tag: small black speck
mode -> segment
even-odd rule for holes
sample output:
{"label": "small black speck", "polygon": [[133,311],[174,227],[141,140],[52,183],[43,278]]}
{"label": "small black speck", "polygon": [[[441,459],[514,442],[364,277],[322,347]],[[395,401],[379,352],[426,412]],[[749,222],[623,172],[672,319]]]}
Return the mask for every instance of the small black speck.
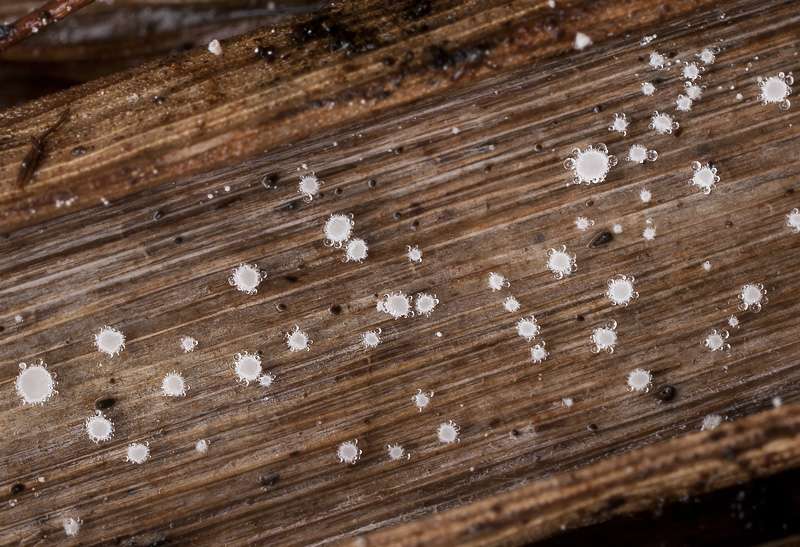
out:
{"label": "small black speck", "polygon": [[597,426],[594,424],[589,424],[587,427],[588,430],[593,432],[598,430],[598,426]]}
{"label": "small black speck", "polygon": [[640,62],[644,62],[644,58],[640,56],[638,58],[637,56],[637,61]]}
{"label": "small black speck", "polygon": [[53,22],[53,19],[51,13],[43,10],[38,13],[38,17],[42,23],[43,25],[47,25]]}
{"label": "small black speck", "polygon": [[154,214],[153,215],[153,220],[160,220],[163,216],[163,212],[160,210],[156,210]]}
{"label": "small black speck", "polygon": [[593,108],[593,112],[598,113],[602,112],[602,107],[599,105],[598,105]]}
{"label": "small black speck", "polygon": [[257,354],[261,356],[262,355],[263,355],[262,349],[261,351],[260,349],[256,351]]}
{"label": "small black speck", "polygon": [[330,313],[333,315],[337,316],[341,314],[342,309],[340,305],[332,305],[329,309]]}
{"label": "small black speck", "polygon": [[300,455],[300,451],[299,450],[295,450],[289,453],[290,458],[291,457],[295,457]]}
{"label": "small black speck", "polygon": [[672,386],[667,385],[659,391],[657,396],[659,400],[664,401],[670,401],[675,397],[676,393],[676,389]]}
{"label": "small black speck", "polygon": [[404,149],[401,145],[400,147],[396,147],[394,150],[395,155],[399,155],[403,153]]}
{"label": "small black speck", "polygon": [[369,179],[367,183],[369,188],[375,188],[377,184],[377,182],[373,179]]}
{"label": "small black speck", "polygon": [[268,189],[273,189],[277,187],[277,183],[278,177],[276,174],[267,174],[262,177],[261,181],[261,185]]}
{"label": "small black speck", "polygon": [[342,189],[340,188],[335,188],[333,191],[334,195],[341,195],[342,193]]}
{"label": "small black speck", "polygon": [[681,136],[683,132],[684,127],[680,127],[674,131],[673,135],[677,138]]}
{"label": "small black speck", "polygon": [[399,212],[395,212],[393,216],[393,217],[395,220],[399,220],[401,217],[401,213]]}
{"label": "small black speck", "polygon": [[542,151],[543,147],[542,144],[538,143],[533,146],[534,151],[538,152]]}
{"label": "small black speck", "polygon": [[81,155],[85,153],[87,151],[85,147],[81,146],[77,146],[71,151],[72,155]]}
{"label": "small black speck", "polygon": [[674,58],[676,56],[676,52],[675,51],[671,51],[667,54],[669,58]]}
{"label": "small black speck", "polygon": [[419,226],[419,221],[415,220],[411,223],[411,228],[413,229],[417,229]]}
{"label": "small black speck", "polygon": [[534,237],[534,242],[538,244],[544,243],[546,238],[545,237],[543,233],[537,233]]}
{"label": "small black speck", "polygon": [[183,242],[183,238],[179,236],[177,237],[175,237],[173,241],[174,241],[175,244],[180,244]]}
{"label": "small black speck", "polygon": [[285,275],[284,278],[287,281],[291,283],[295,283],[298,282],[299,278],[298,276],[290,275]]}
{"label": "small black speck", "polygon": [[516,429],[512,429],[510,432],[511,436],[515,437],[519,435],[519,431]]}
{"label": "small black speck", "polygon": [[596,202],[592,199],[588,199],[585,203],[586,206],[589,207],[593,206],[595,203]]}
{"label": "small black speck", "polygon": [[585,317],[582,315],[577,315],[576,318],[577,321],[581,321],[581,322],[585,320]]}
{"label": "small black speck", "polygon": [[280,303],[276,305],[277,310],[280,312],[285,311],[287,308],[286,304]]}
{"label": "small black speck", "polygon": [[97,410],[104,410],[112,408],[117,402],[117,398],[109,397],[108,398],[100,399],[96,401],[95,406]]}
{"label": "small black speck", "polygon": [[158,96],[154,96],[152,100],[152,102],[158,105],[160,105],[164,103],[165,99],[162,97]]}
{"label": "small black speck", "polygon": [[383,61],[384,66],[389,67],[393,66],[395,63],[394,59],[390,58],[385,58]]}
{"label": "small black speck", "polygon": [[603,246],[609,243],[613,240],[613,232],[604,231],[599,233],[590,241],[589,246],[591,248],[595,248]]}
{"label": "small black speck", "polygon": [[794,193],[794,189],[790,188],[785,191],[785,195],[792,195]]}
{"label": "small black speck", "polygon": [[111,384],[115,384],[116,382],[115,378],[111,377],[109,381]]}
{"label": "small black speck", "polygon": [[264,487],[272,486],[278,483],[281,479],[280,474],[276,474],[268,477],[261,478],[261,486]]}
{"label": "small black speck", "polygon": [[492,165],[487,163],[484,167],[483,170],[486,174],[487,173],[491,172],[492,168]]}
{"label": "small black speck", "polygon": [[20,483],[16,483],[18,484],[13,485],[11,489],[11,495],[16,495],[23,491],[25,488],[24,484]]}
{"label": "small black speck", "polygon": [[726,221],[726,223],[725,223],[727,228],[729,228],[733,226],[733,223],[730,221]]}

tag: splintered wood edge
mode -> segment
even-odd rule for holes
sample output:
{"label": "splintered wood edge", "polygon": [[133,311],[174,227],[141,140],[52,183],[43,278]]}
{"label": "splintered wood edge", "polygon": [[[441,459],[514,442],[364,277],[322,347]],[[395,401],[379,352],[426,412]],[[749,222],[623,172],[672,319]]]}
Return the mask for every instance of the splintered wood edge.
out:
{"label": "splintered wood edge", "polygon": [[[387,4],[364,0],[339,4],[222,42],[221,56],[202,48],[85,84],[0,113],[0,232],[6,232],[128,196],[143,190],[238,163],[335,127],[363,120],[449,88],[489,77],[499,69],[508,69],[573,51],[577,32],[585,32],[597,43],[668,18],[678,18],[712,3],[708,0],[675,0],[666,12],[653,0],[559,2],[551,9],[545,0],[441,2],[418,11],[416,0]],[[20,187],[20,167],[39,137],[68,109],[66,122],[46,138],[44,152],[29,181]],[[268,50],[268,63],[253,52],[258,45]],[[343,43],[351,44],[342,51],[330,51]]]}
{"label": "splintered wood edge", "polygon": [[366,547],[384,545],[408,546],[425,545],[516,545],[543,540],[560,532],[608,520],[614,517],[655,508],[660,499],[675,500],[685,495],[697,495],[775,474],[800,465],[800,404],[792,404],[725,424],[712,431],[706,431],[630,452],[584,468],[431,516],[395,526],[349,541],[346,545]]}

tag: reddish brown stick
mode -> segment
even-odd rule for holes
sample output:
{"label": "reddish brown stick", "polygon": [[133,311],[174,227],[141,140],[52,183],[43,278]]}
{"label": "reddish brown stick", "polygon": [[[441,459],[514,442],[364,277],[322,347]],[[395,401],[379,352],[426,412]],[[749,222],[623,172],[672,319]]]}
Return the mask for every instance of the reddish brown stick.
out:
{"label": "reddish brown stick", "polygon": [[52,0],[41,7],[25,15],[12,24],[0,26],[0,53],[22,41],[49,25],[61,19],[87,5],[95,0]]}

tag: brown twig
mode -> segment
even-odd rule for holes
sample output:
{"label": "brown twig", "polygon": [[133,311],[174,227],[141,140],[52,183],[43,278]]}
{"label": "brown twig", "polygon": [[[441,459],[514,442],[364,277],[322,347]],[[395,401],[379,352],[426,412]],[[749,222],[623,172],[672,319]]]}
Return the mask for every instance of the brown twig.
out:
{"label": "brown twig", "polygon": [[61,19],[94,1],[95,0],[52,0],[41,7],[25,15],[13,23],[6,25],[0,25],[0,52],[1,52],[22,41],[49,25]]}

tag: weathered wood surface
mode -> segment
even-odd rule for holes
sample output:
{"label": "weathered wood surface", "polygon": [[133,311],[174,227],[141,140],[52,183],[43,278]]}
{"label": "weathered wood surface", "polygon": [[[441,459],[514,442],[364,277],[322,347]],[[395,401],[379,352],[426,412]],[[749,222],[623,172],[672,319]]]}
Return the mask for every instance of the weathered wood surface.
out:
{"label": "weathered wood surface", "polygon": [[[0,533],[11,544],[66,539],[60,521],[68,515],[83,518],[80,543],[212,542],[309,544],[354,536],[475,501],[678,436],[687,448],[705,442],[689,436],[709,412],[734,420],[798,398],[798,237],[785,226],[784,215],[798,205],[798,111],[759,105],[755,76],[796,70],[799,17],[791,2],[739,2],[704,9],[677,2],[668,13],[647,2],[613,5],[599,2],[548,12],[546,4],[433,8],[428,32],[379,38],[385,49],[350,56],[330,53],[328,38],[291,46],[296,21],[276,28],[281,49],[314,48],[319,55],[268,68],[248,56],[267,30],[228,44],[219,60],[203,50],[71,90],[5,113],[15,144],[41,132],[69,105],[71,117],[47,142],[47,153],[32,183],[20,192],[14,186],[23,146],[0,150],[0,200],[7,237],[0,241],[0,386],[1,468],[7,470]],[[677,113],[680,132],[661,137],[646,128],[652,110],[669,110],[682,85],[677,69],[656,73],[642,60],[652,48],[685,59],[714,43],[724,48],[702,77],[708,90],[690,113]],[[602,142],[621,159],[635,141],[659,151],[658,161],[641,166],[622,161],[599,186],[569,186],[562,162],[572,148]],[[13,386],[17,363],[40,358],[58,373],[59,395],[42,407],[21,407]],[[322,224],[330,213],[353,213],[356,233],[371,245],[365,264],[342,263],[342,251],[323,245]],[[390,320],[374,308],[379,294],[397,290],[435,293],[441,302],[430,318]],[[267,390],[234,382],[232,354],[259,350],[277,382]],[[82,430],[98,399],[118,399],[107,413],[117,426],[113,441],[94,446]],[[256,296],[239,293],[226,282],[232,266],[253,262],[269,271]],[[535,313],[551,356],[537,366],[513,323]],[[120,328],[129,337],[125,352],[110,360],[94,350],[89,336],[105,323]],[[349,26],[359,12],[366,28],[397,28],[385,9],[349,4],[329,12]],[[623,309],[602,297],[608,279],[618,273],[636,276],[639,298]],[[564,244],[577,255],[578,272],[559,281],[545,268],[545,250]],[[687,184],[691,161],[713,161],[723,179],[708,197]],[[760,313],[738,311],[737,290],[747,282],[764,282],[770,300]],[[709,353],[700,342],[735,313],[743,325],[731,333],[732,352]],[[591,353],[589,334],[610,319],[618,321],[619,343],[613,355]],[[304,203],[296,191],[302,163],[326,181],[321,196]],[[186,376],[190,394],[176,401],[160,395],[161,377],[175,369]],[[289,354],[282,335],[297,324],[316,342],[309,353]],[[624,378],[637,366],[653,371],[654,385],[649,394],[628,392]],[[140,467],[122,461],[126,445],[149,440],[153,458]],[[363,457],[354,467],[335,462],[336,446],[357,437]],[[452,419],[462,428],[459,445],[440,445],[435,434],[437,424]],[[781,434],[781,465],[796,465],[797,434]],[[409,399],[418,387],[436,391],[431,407],[419,414]],[[633,122],[626,137],[606,131],[614,112],[625,112]],[[587,247],[596,233],[617,223],[624,231],[603,247]],[[360,332],[381,327],[384,342],[372,351],[359,347]],[[459,65],[452,53],[490,43],[476,63]],[[489,271],[505,273],[512,287],[494,294],[485,285]],[[385,446],[398,441],[413,453],[409,461],[389,462]],[[596,43],[583,52],[570,51],[575,29],[588,31]],[[404,79],[397,81],[398,61],[409,48],[417,54]],[[196,352],[183,355],[177,341],[185,334],[200,340]],[[413,266],[403,255],[410,243],[423,249],[423,263]],[[505,313],[500,302],[511,293],[523,304],[519,314]],[[572,223],[580,215],[595,220],[594,230],[579,233]],[[676,399],[663,403],[655,395],[666,385],[676,386]],[[639,83],[658,78],[656,96],[642,96]],[[439,63],[426,48],[448,37]],[[658,228],[654,242],[641,237],[647,218]],[[797,409],[788,404],[774,420],[794,421]],[[271,84],[252,76],[266,69],[282,79]],[[193,451],[201,437],[212,442],[205,456]],[[638,200],[642,187],[654,193],[650,204]],[[775,449],[754,439],[753,454]],[[275,189],[261,185],[263,175],[273,175]],[[639,39],[659,34],[647,48]],[[126,100],[138,89],[140,103]]]}

